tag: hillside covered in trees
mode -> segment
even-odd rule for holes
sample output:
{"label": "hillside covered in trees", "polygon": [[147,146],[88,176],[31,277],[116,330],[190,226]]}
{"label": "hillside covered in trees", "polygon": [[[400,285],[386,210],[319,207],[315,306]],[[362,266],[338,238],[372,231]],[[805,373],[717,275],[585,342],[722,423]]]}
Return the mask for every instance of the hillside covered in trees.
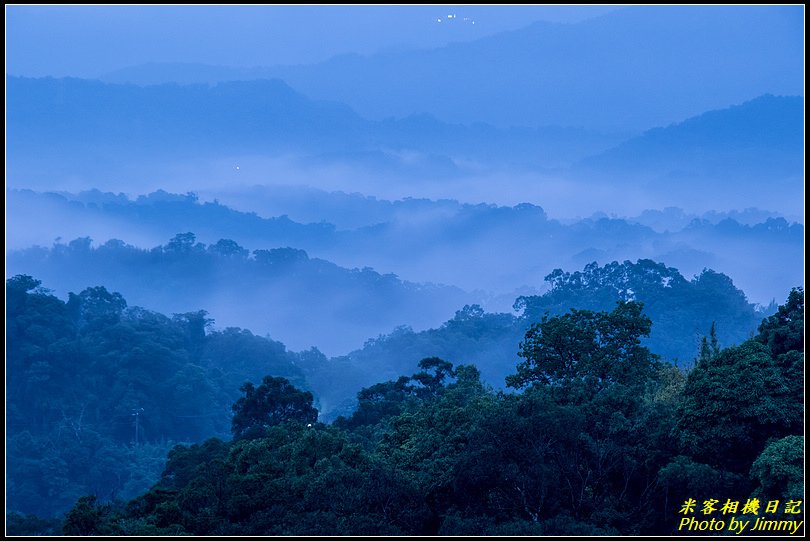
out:
{"label": "hillside covered in trees", "polygon": [[749,339],[760,321],[776,308],[754,306],[726,275],[707,270],[688,280],[677,269],[649,260],[615,262],[602,266],[592,263],[573,273],[556,269],[546,277],[547,293],[513,298],[514,310],[510,313],[491,313],[472,300],[472,295],[452,287],[406,282],[391,274],[384,275],[369,269],[346,269],[293,248],[274,248],[249,251],[229,238],[207,245],[197,241],[192,233],[177,234],[168,243],[146,250],[114,240],[94,248],[87,237],[64,244],[11,253],[11,266],[38,278],[59,297],[103,285],[107,291],[120,293],[128,304],[165,314],[207,313],[208,329],[226,332],[229,327],[243,327],[301,353],[297,365],[317,396],[323,421],[351,412],[356,405],[355,395],[361,388],[414,371],[420,358],[438,356],[455,364],[474,364],[480,368],[483,381],[499,390],[517,362],[517,346],[529,326],[547,314],[560,316],[571,309],[610,310],[618,300],[642,302],[654,325],[644,343],[664,359],[678,365],[689,365],[698,353],[701,337],[708,334],[714,322],[718,342],[725,347]]}
{"label": "hillside covered in trees", "polygon": [[234,327],[206,333],[208,320],[204,311],[167,316],[128,305],[124,298],[101,287],[89,288],[63,302],[42,288],[39,281],[21,274],[7,281],[6,421],[7,499],[10,510],[47,516],[66,510],[80,495],[92,493],[103,499],[132,497],[148,487],[162,468],[166,451],[177,441],[198,441],[215,435],[228,436],[232,406],[244,381],[260,379],[265,374],[279,375],[304,388],[307,382],[296,362],[298,355],[288,352],[283,345]]}
{"label": "hillside covered in trees", "polygon": [[[522,317],[488,313],[468,305],[440,328],[419,333],[405,329],[370,342],[352,356],[330,360],[316,350],[292,353],[281,344],[234,327],[214,331],[204,310],[167,316],[128,305],[122,295],[94,286],[60,301],[33,278],[20,275],[7,281],[7,401],[7,494],[13,523],[24,529],[40,523],[32,517],[56,517],[76,503],[68,517],[89,512],[94,533],[423,533],[427,532],[622,533],[662,531],[661,490],[669,491],[666,474],[677,491],[696,491],[707,474],[717,476],[726,491],[783,490],[796,480],[762,480],[750,472],[768,440],[802,434],[803,291],[793,291],[786,306],[762,322],[754,339],[722,349],[714,331],[695,348],[695,366],[685,373],[648,349],[654,324],[641,303],[624,298],[607,310],[583,308],[533,319],[529,305],[551,304],[573,282],[584,288],[601,273],[650,275],[657,266],[641,263],[586,269],[583,273],[551,275],[559,284],[542,298],[518,300],[527,306]],[[238,478],[251,470],[278,491],[275,505],[238,495],[256,481]],[[331,482],[359,487],[338,512],[325,491]],[[770,475],[762,460],[793,460],[778,454],[795,452],[797,441],[787,439],[761,460],[757,476]],[[375,373],[381,375],[349,401],[334,389],[364,381]],[[572,474],[602,472],[578,487],[580,500],[572,509]],[[481,376],[504,371],[507,384],[520,392],[497,390]],[[487,363],[510,344],[514,355],[509,370]],[[702,419],[708,409],[728,407],[721,425]],[[248,469],[230,469],[237,453],[253,453]],[[605,523],[595,507],[616,504],[615,517]],[[477,461],[498,467],[478,480],[473,474]],[[316,422],[325,402],[332,412],[321,421],[345,414],[330,424]],[[669,287],[688,289],[690,282],[671,274]],[[615,501],[620,483],[640,483]],[[445,361],[442,357],[473,358],[475,365]],[[213,479],[220,479],[216,506],[210,492]],[[203,470],[221,475],[194,480]],[[124,507],[119,502],[148,493]],[[416,375],[401,376],[414,366]]]}
{"label": "hillside covered in trees", "polygon": [[[804,516],[801,501],[803,490],[803,290],[795,289],[774,315],[762,321],[754,338],[724,349],[706,340],[694,367],[686,373],[660,359],[640,342],[653,325],[636,301],[619,301],[611,311],[576,310],[532,324],[520,345],[521,361],[507,379],[510,390],[497,392],[483,383],[475,365],[454,365],[435,356],[420,360],[418,373],[373,385],[359,392],[357,411],[329,425],[317,422],[312,393],[294,388],[284,377],[265,376],[259,385],[246,384],[233,406],[232,439],[213,438],[197,444],[174,446],[159,481],[135,499],[110,501],[97,494],[81,496],[61,523],[64,534],[152,535],[477,534],[595,535],[677,534],[681,518],[705,518],[687,503],[717,500],[718,507],[728,500],[723,519],[749,520],[753,500],[769,505],[768,517],[798,525]],[[12,283],[24,304],[53,301],[21,277]],[[92,325],[105,312],[98,307],[74,324]],[[64,439],[79,438],[75,422],[65,417]],[[23,529],[37,524],[33,517],[13,516],[14,524]],[[72,297],[63,309],[75,315],[77,300]],[[131,325],[132,315],[120,314],[118,326]]]}
{"label": "hillside covered in trees", "polygon": [[577,272],[570,273],[557,269],[545,278],[550,287],[545,294],[519,297],[514,304],[517,313],[489,313],[476,305],[468,305],[457,311],[454,317],[436,328],[417,332],[403,325],[390,333],[367,341],[363,348],[319,365],[317,372],[307,372],[313,386],[322,393],[322,399],[339,413],[350,412],[357,402],[326,383],[338,381],[346,382],[349,375],[366,387],[382,378],[394,378],[417,369],[416,359],[437,356],[455,364],[475,364],[480,371],[483,381],[497,389],[503,388],[505,379],[519,362],[517,345],[531,325],[546,316],[561,316],[574,308],[598,311],[611,310],[617,301],[640,301],[653,323],[649,336],[641,337],[642,342],[664,360],[682,367],[692,366],[701,346],[701,339],[712,331],[720,344],[727,346],[743,342],[754,334],[760,321],[775,310],[775,305],[762,309],[748,302],[743,292],[735,287],[727,276],[707,269],[691,280],[684,278],[676,269],[648,260],[612,262],[602,267],[594,263]]}

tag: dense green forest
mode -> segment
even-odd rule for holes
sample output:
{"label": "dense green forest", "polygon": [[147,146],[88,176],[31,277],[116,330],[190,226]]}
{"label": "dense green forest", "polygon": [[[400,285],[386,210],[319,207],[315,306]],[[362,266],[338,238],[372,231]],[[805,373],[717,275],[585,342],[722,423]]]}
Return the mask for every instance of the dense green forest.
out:
{"label": "dense green forest", "polygon": [[636,262],[610,263],[601,267],[592,262],[581,271],[571,273],[556,269],[545,278],[551,289],[542,296],[519,297],[515,307],[524,309],[524,318],[530,322],[539,321],[546,312],[559,316],[573,307],[595,310],[610,310],[617,300],[637,300],[644,303],[645,312],[655,323],[645,344],[653,351],[677,365],[693,361],[701,336],[706,335],[713,321],[716,325],[718,338],[725,345],[740,343],[751,336],[764,315],[770,315],[775,309],[775,303],[760,311],[747,301],[745,294],[724,274],[705,269],[691,280],[684,278],[678,270],[650,260],[640,260]]}
{"label": "dense green forest", "polygon": [[121,295],[97,286],[72,295],[65,303],[41,287],[38,280],[22,275],[7,280],[6,367],[6,406],[7,498],[13,510],[47,516],[66,510],[81,494],[94,493],[103,499],[133,497],[151,484],[164,466],[166,452],[176,441],[193,442],[213,436],[228,436],[231,419],[231,405],[238,397],[241,384],[271,374],[285,377],[298,386],[306,387],[304,376],[296,364],[297,357],[281,344],[236,328],[205,332],[209,321],[204,311],[168,316],[129,306]]}
{"label": "dense green forest", "polygon": [[[205,311],[167,316],[128,306],[122,297],[97,286],[59,301],[30,276],[17,276],[7,281],[7,503],[9,533],[135,534],[623,534],[676,533],[686,501],[781,501],[776,519],[803,520],[803,514],[784,514],[787,504],[801,499],[804,490],[803,469],[803,289],[793,289],[785,305],[760,323],[757,334],[736,346],[722,348],[712,325],[696,349],[694,366],[685,371],[658,357],[645,340],[656,325],[640,302],[625,298],[606,310],[583,308],[536,318],[516,345],[518,356],[507,378],[508,390],[493,390],[473,364],[456,364],[435,356],[423,356],[416,373],[369,385],[357,394],[357,409],[327,425],[317,420],[319,402],[307,377],[324,360],[316,351],[291,353],[278,343],[238,329],[211,331]],[[485,336],[468,328],[487,323],[496,330],[506,319],[467,307],[437,332]],[[556,275],[564,284],[576,275]]]}
{"label": "dense green forest", "polygon": [[193,233],[179,233],[165,244],[146,250],[113,239],[95,247],[87,236],[49,248],[35,247],[10,255],[10,267],[36,277],[61,295],[100,285],[122,294],[129,303],[163,313],[187,313],[206,309],[221,327],[247,327],[257,334],[268,335],[294,351],[306,351],[299,364],[320,402],[322,421],[352,412],[359,389],[415,370],[419,359],[436,355],[456,364],[475,364],[482,371],[482,381],[500,389],[517,362],[517,345],[529,326],[547,313],[558,316],[573,308],[609,311],[617,300],[639,300],[655,324],[645,344],[664,359],[680,365],[692,363],[701,340],[715,321],[718,340],[725,346],[748,340],[763,317],[772,313],[776,306],[757,307],[725,275],[706,269],[689,280],[674,268],[648,259],[610,263],[603,266],[591,263],[575,273],[556,269],[545,277],[546,294],[519,297],[512,313],[490,313],[482,308],[475,295],[454,287],[407,282],[392,274],[381,274],[369,268],[349,269],[312,256],[301,249],[282,247],[249,250],[228,237],[207,245],[199,241]]}
{"label": "dense green forest", "polygon": [[[348,398],[328,382],[341,381],[356,381],[367,387],[387,377],[392,379],[415,370],[417,359],[438,356],[455,364],[474,364],[479,368],[483,381],[497,389],[503,388],[505,380],[519,361],[517,345],[531,325],[546,316],[563,315],[572,308],[600,311],[612,309],[618,300],[643,302],[646,313],[654,323],[648,336],[641,337],[642,342],[664,360],[680,366],[690,366],[699,352],[702,337],[708,334],[714,323],[717,340],[725,346],[741,343],[751,337],[764,316],[773,314],[776,304],[760,310],[748,302],[743,292],[734,286],[727,276],[707,269],[689,281],[676,269],[648,260],[613,262],[601,267],[594,263],[587,265],[582,272],[567,273],[557,269],[545,278],[550,287],[545,294],[518,298],[515,303],[516,315],[488,313],[476,305],[469,305],[457,311],[454,317],[437,328],[417,332],[407,327],[401,327],[388,334],[366,342],[363,348],[327,363],[318,363],[317,370],[306,374],[322,398],[322,403],[338,413],[356,408],[356,400]],[[326,411],[326,418],[332,419],[332,411]]]}

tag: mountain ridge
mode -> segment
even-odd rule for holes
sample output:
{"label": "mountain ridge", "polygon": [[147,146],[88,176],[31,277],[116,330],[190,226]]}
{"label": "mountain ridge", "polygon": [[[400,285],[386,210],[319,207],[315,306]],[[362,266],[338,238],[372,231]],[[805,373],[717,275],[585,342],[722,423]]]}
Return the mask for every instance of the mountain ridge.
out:
{"label": "mountain ridge", "polygon": [[614,173],[618,171],[643,174],[656,170],[659,174],[668,169],[692,170],[696,174],[710,174],[722,169],[725,174],[745,178],[753,174],[801,177],[803,165],[803,135],[804,99],[798,96],[777,96],[766,94],[740,104],[717,110],[712,110],[665,127],[654,128],[598,155],[585,159],[581,164],[591,171]]}
{"label": "mountain ridge", "polygon": [[[311,97],[335,99],[347,103],[365,117],[374,119],[428,112],[450,122],[485,121],[501,127],[516,125],[555,125],[641,131],[766,93],[803,94],[803,16],[797,7],[744,6],[733,9],[716,6],[669,7],[633,6],[575,23],[535,23],[524,28],[438,48],[368,55],[343,55],[316,64],[265,67],[251,73],[279,77]],[[119,70],[118,79],[127,79],[126,70]]]}

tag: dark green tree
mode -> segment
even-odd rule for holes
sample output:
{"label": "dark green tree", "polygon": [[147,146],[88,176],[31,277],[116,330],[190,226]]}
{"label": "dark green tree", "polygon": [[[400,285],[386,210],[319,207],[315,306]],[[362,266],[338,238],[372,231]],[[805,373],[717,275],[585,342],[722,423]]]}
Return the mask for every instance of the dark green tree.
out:
{"label": "dark green tree", "polygon": [[[195,247],[196,237],[195,233],[188,232],[184,233],[178,233],[165,245],[164,250],[165,252],[179,254],[190,253]],[[201,246],[198,243],[197,246]]]}
{"label": "dark green tree", "polygon": [[793,435],[777,440],[771,441],[753,463],[751,469],[751,476],[758,481],[759,485],[757,492],[762,499],[786,501],[791,500],[802,500],[804,492],[804,456],[805,452],[804,437],[799,435]]}
{"label": "dark green tree", "polygon": [[791,290],[786,303],[778,308],[777,313],[763,320],[759,328],[759,333],[756,339],[770,348],[773,355],[777,356],[792,351],[803,352],[804,334],[804,295],[803,288],[799,287]]}
{"label": "dark green tree", "polygon": [[6,520],[6,536],[55,536],[60,534],[62,530],[62,521],[58,519],[43,519],[34,515],[25,515],[15,512],[7,513]]}
{"label": "dark green tree", "polygon": [[242,260],[246,260],[250,252],[231,239],[221,239],[216,243],[207,247],[208,251],[220,257]]}
{"label": "dark green tree", "polygon": [[435,397],[440,393],[444,386],[446,377],[455,377],[455,372],[453,369],[453,364],[437,357],[423,358],[419,363],[419,367],[423,370],[412,376],[410,379],[419,384],[416,394],[421,397]]}
{"label": "dark green tree", "polygon": [[378,383],[359,391],[357,396],[358,400],[357,407],[349,418],[339,417],[335,422],[336,426],[356,431],[363,426],[380,426],[384,420],[394,417],[400,414],[417,401],[413,394],[413,389],[410,383],[411,379],[403,375],[398,380]]}
{"label": "dark green tree", "polygon": [[414,410],[423,402],[438,398],[445,390],[448,383],[447,379],[457,377],[453,364],[437,357],[429,357],[421,360],[418,365],[423,370],[409,377],[402,376],[395,381],[379,383],[363,389],[358,394],[358,403],[357,408],[350,418],[340,417],[335,425],[357,431],[361,427],[375,425],[379,428],[387,425],[387,420],[409,410]]}
{"label": "dark green tree", "polygon": [[704,336],[702,337],[697,362],[702,363],[708,362],[719,354],[720,350],[719,343],[716,333],[716,327],[715,322],[712,322],[710,329],[710,333],[709,337]]}
{"label": "dark green tree", "polygon": [[67,513],[63,527],[63,531],[64,535],[79,536],[95,535],[103,533],[100,529],[103,521],[103,517],[108,511],[108,507],[98,504],[96,496],[91,495],[80,498],[71,510]]}
{"label": "dark green tree", "polygon": [[567,315],[551,317],[544,316],[542,322],[532,325],[521,344],[519,355],[525,359],[517,368],[517,373],[507,378],[507,385],[522,389],[534,383],[555,385],[576,380],[589,380],[599,387],[612,383],[635,384],[642,383],[653,374],[656,367],[656,357],[645,347],[641,345],[640,338],[649,334],[651,326],[651,320],[642,313],[642,303],[620,301],[611,313],[572,309]]}
{"label": "dark green tree", "polygon": [[126,301],[120,293],[115,292],[111,293],[103,285],[86,289],[77,295],[70,292],[67,308],[74,316],[81,327],[87,327],[91,329],[98,329],[118,323],[127,305]]}
{"label": "dark green tree", "polygon": [[258,388],[248,381],[240,388],[244,395],[233,406],[232,434],[235,440],[256,438],[265,436],[267,428],[289,421],[297,421],[303,423],[313,423],[317,420],[318,412],[313,406],[313,397],[310,392],[297,390],[286,378],[265,376]]}
{"label": "dark green tree", "polygon": [[801,433],[803,420],[803,408],[801,400],[792,389],[796,386],[772,357],[767,347],[752,339],[739,346],[724,349],[717,356],[698,363],[689,374],[684,391],[684,400],[680,410],[678,425],[679,438],[683,451],[701,462],[737,473],[746,473],[752,462],[763,450],[768,439]]}

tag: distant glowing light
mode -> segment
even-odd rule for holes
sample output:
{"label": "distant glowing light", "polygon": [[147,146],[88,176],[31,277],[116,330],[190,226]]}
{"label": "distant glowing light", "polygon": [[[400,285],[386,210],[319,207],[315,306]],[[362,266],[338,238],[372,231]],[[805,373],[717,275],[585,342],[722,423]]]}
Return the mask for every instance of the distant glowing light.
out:
{"label": "distant glowing light", "polygon": [[[439,16],[436,20],[437,23],[441,23],[445,21],[451,23],[459,19],[458,14],[452,13],[447,15],[443,18]],[[471,24],[475,24],[475,21],[469,17],[462,17],[462,22]]]}

